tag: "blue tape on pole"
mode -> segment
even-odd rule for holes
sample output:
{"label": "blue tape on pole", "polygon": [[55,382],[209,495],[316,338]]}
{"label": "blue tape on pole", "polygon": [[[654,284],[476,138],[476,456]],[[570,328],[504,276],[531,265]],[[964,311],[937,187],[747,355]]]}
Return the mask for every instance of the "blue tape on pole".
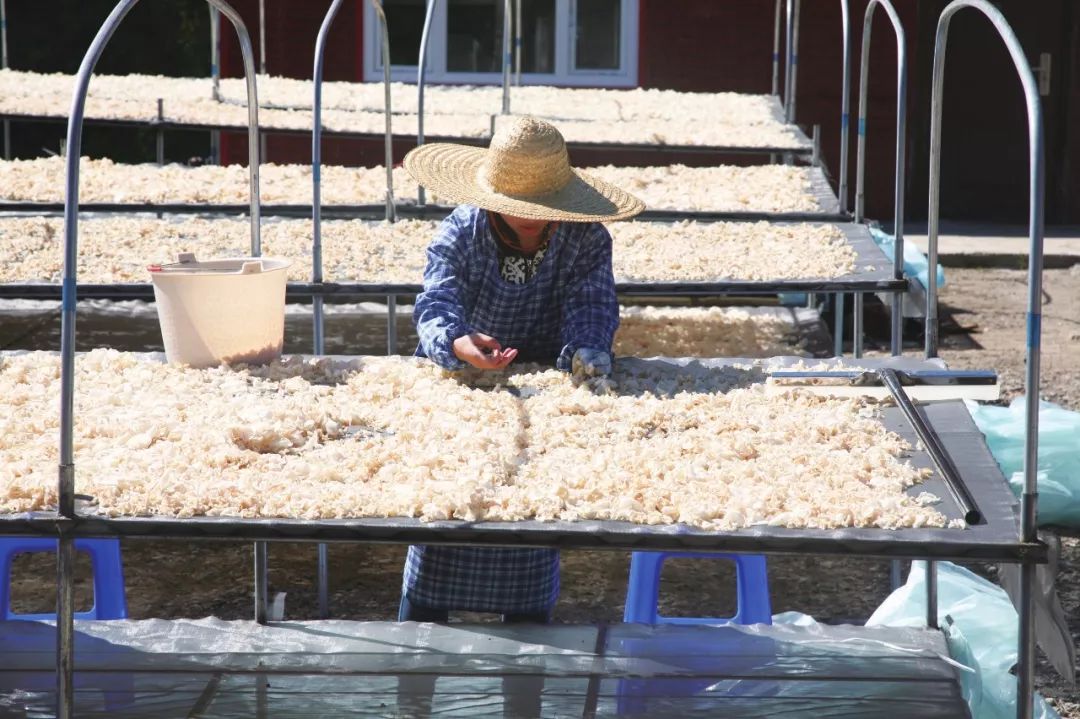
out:
{"label": "blue tape on pole", "polygon": [[844,130],[848,129],[849,125],[849,113],[842,113],[841,124],[841,128]]}
{"label": "blue tape on pole", "polygon": [[866,119],[863,117],[858,118],[857,133],[860,136],[865,136],[866,132]]}
{"label": "blue tape on pole", "polygon": [[317,164],[313,166],[313,179],[314,183],[319,184],[321,181],[321,164]]}
{"label": "blue tape on pole", "polygon": [[74,278],[64,278],[62,284],[62,311],[66,312],[70,311],[74,313],[76,305],[76,282]]}
{"label": "blue tape on pole", "polygon": [[794,65],[798,63],[798,54],[794,54],[790,57],[792,57],[792,64]]}
{"label": "blue tape on pole", "polygon": [[1041,336],[1041,314],[1028,312],[1027,315],[1027,348],[1035,348],[1040,346]]}
{"label": "blue tape on pole", "polygon": [[210,71],[212,76],[218,74],[219,70],[217,65],[215,64],[211,64]]}
{"label": "blue tape on pole", "polygon": [[779,52],[773,52],[772,54],[772,58],[773,62],[779,62],[781,55]]}

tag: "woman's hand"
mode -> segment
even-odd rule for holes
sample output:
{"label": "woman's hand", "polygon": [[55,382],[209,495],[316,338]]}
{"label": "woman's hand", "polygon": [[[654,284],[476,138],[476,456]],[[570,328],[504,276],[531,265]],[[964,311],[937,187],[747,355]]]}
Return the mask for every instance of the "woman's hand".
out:
{"label": "woman's hand", "polygon": [[609,376],[612,371],[612,358],[609,352],[588,348],[579,348],[572,357],[572,375],[579,379],[602,376]]}
{"label": "woman's hand", "polygon": [[481,333],[473,333],[457,338],[453,343],[453,350],[456,357],[461,360],[476,368],[493,370],[502,369],[511,363],[518,353],[517,349],[509,348],[503,349],[498,341],[492,337]]}

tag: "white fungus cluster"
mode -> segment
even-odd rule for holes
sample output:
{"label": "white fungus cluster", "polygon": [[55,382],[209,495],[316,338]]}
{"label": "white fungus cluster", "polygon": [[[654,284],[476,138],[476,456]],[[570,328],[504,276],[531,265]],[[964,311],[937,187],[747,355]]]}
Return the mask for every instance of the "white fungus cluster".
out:
{"label": "white fungus cluster", "polygon": [[676,357],[736,357],[757,358],[796,354],[798,341],[791,320],[777,314],[768,314],[737,307],[672,307],[630,306],[620,308],[620,324],[613,341],[613,352],[620,356],[649,357],[657,356]]}
{"label": "white fungus cluster", "polygon": [[[721,123],[765,124],[775,121],[775,99],[769,96],[732,93],[695,93],[655,89],[558,88],[549,86],[523,86],[511,88],[511,102],[514,112],[543,117],[571,119],[615,120],[696,118]],[[211,78],[184,78],[135,74],[123,75],[94,74],[89,88],[90,96],[135,101],[162,98],[189,101],[212,99],[213,87]],[[430,85],[425,89],[425,112],[433,114],[469,114],[488,115],[502,112],[502,86]],[[332,110],[382,112],[385,100],[382,82],[361,83],[324,81],[322,92],[322,108]],[[261,75],[257,79],[260,108],[311,110],[313,95],[312,81]],[[0,88],[9,94],[70,94],[75,82],[73,76],[61,73],[42,73],[5,69],[0,70]],[[418,92],[415,84],[391,83],[392,111],[412,114],[418,112]],[[219,87],[220,98],[228,104],[247,105],[247,82],[241,78],[222,78]]]}
{"label": "white fungus cluster", "polygon": [[[804,148],[808,142],[774,116],[775,100],[767,95],[712,94],[641,90],[620,91],[541,87],[513,89],[512,112],[549,118],[558,125],[567,141],[675,145]],[[123,76],[95,76],[90,83],[85,118],[149,122],[158,118],[158,98],[162,99],[161,119],[169,122],[244,128],[248,123],[246,87],[243,80],[222,81],[222,101],[213,99],[210,79],[131,75]],[[501,113],[501,88],[457,86],[430,89],[425,96],[425,135],[482,139],[490,135],[493,115],[496,123],[507,120]],[[70,109],[73,77],[0,69],[0,114],[65,117]],[[385,132],[383,87],[380,83],[328,83],[324,88],[323,127],[331,131],[378,134]],[[267,77],[259,78],[259,123],[264,128],[306,130],[312,125],[312,83]],[[416,87],[400,84],[392,88],[393,133],[416,136],[418,127]]]}
{"label": "white fungus cluster", "polygon": [[[583,169],[585,173],[621,187],[640,198],[649,209],[726,212],[816,212],[822,209],[810,189],[810,168],[780,165],[745,167],[726,166],[697,168],[676,165],[653,167],[624,167],[606,166]],[[80,203],[242,204],[249,201],[249,175],[246,165],[188,167],[172,164],[159,167],[153,164],[124,165],[105,159],[82,158],[80,165]],[[62,202],[65,183],[65,159],[56,157],[0,162],[0,201]],[[386,179],[385,168],[322,167],[320,189],[323,204],[379,204],[385,199]],[[311,166],[263,164],[260,168],[260,194],[262,203],[308,205],[312,202]],[[398,203],[415,204],[418,186],[401,167],[393,170],[394,197]]]}
{"label": "white fungus cluster", "polygon": [[[837,277],[853,271],[855,254],[834,225],[747,223],[675,223],[623,222],[610,225],[614,241],[613,266],[616,279],[641,282],[661,281],[766,280]],[[80,221],[78,279],[87,283],[124,283],[149,281],[146,265],[174,261],[179,252],[193,252],[201,259],[250,254],[250,222],[242,219],[183,219],[99,218]],[[323,222],[324,271],[327,282],[420,283],[426,262],[425,249],[436,234],[437,222],[408,220],[390,223],[376,221],[351,220]],[[57,282],[61,276],[63,225],[61,218],[0,218],[0,283]],[[264,221],[261,232],[263,255],[291,258],[290,281],[310,281],[312,226],[308,220]]]}
{"label": "white fungus cluster", "polygon": [[[79,198],[81,203],[184,204],[247,204],[251,198],[248,166],[240,165],[189,167],[177,164],[121,164],[108,159],[93,159],[84,156],[80,161]],[[64,202],[65,158],[49,157],[24,160],[0,161],[0,200],[16,202]],[[352,168],[324,165],[321,170],[320,192],[323,205],[360,204],[377,204],[385,200],[386,176],[384,168]],[[312,171],[310,165],[261,164],[259,186],[261,201],[265,204],[312,205]],[[402,168],[394,168],[395,199],[399,201],[415,201],[416,185]]]}
{"label": "white fungus cluster", "polygon": [[[708,529],[732,529],[758,524],[816,528],[945,526],[945,517],[928,505],[935,499],[904,494],[924,477],[903,458],[909,447],[878,420],[876,407],[860,400],[822,398],[795,391],[773,398],[762,390],[759,370],[616,364],[613,388],[602,394],[558,371],[518,368],[506,373],[449,375],[415,358],[287,359],[266,367],[191,370],[109,350],[93,350],[76,361],[75,490],[94,499],[97,511],[111,516],[201,516],[329,518],[384,516],[474,520],[623,520],[647,524],[681,523]],[[54,354],[30,353],[0,359],[0,512],[42,510],[55,506],[60,361]]]}

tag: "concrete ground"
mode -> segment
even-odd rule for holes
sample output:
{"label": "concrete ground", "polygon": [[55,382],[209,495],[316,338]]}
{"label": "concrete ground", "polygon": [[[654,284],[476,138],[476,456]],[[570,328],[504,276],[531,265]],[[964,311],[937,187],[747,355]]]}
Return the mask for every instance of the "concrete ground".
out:
{"label": "concrete ground", "polygon": [[[1011,267],[1024,266],[1029,252],[1028,226],[1024,225],[998,225],[974,223],[941,222],[938,232],[939,261],[946,266],[981,267]],[[1044,250],[1046,267],[1066,267],[1080,263],[1080,226],[1050,226],[1045,229]],[[923,253],[927,252],[927,226],[923,223],[905,226],[905,238],[915,243]]]}

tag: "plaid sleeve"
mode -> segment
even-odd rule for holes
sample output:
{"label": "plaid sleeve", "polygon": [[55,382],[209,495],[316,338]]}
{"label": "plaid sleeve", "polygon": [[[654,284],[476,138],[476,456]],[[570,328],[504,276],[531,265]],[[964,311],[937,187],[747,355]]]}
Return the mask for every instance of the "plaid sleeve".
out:
{"label": "plaid sleeve", "polygon": [[466,364],[458,359],[453,351],[453,341],[469,332],[463,301],[463,291],[461,283],[465,265],[462,249],[462,233],[464,229],[452,215],[444,220],[437,236],[427,249],[427,263],[423,280],[423,291],[416,297],[413,316],[423,354],[445,369],[454,370],[463,368]]}
{"label": "plaid sleeve", "polygon": [[563,307],[562,330],[562,340],[564,344],[556,363],[558,368],[570,372],[573,356],[576,350],[583,347],[610,352],[614,334],[619,324],[619,313],[612,268],[612,239],[606,228],[600,224],[593,224],[586,232],[582,240],[585,248],[575,265],[577,271],[568,283]]}

